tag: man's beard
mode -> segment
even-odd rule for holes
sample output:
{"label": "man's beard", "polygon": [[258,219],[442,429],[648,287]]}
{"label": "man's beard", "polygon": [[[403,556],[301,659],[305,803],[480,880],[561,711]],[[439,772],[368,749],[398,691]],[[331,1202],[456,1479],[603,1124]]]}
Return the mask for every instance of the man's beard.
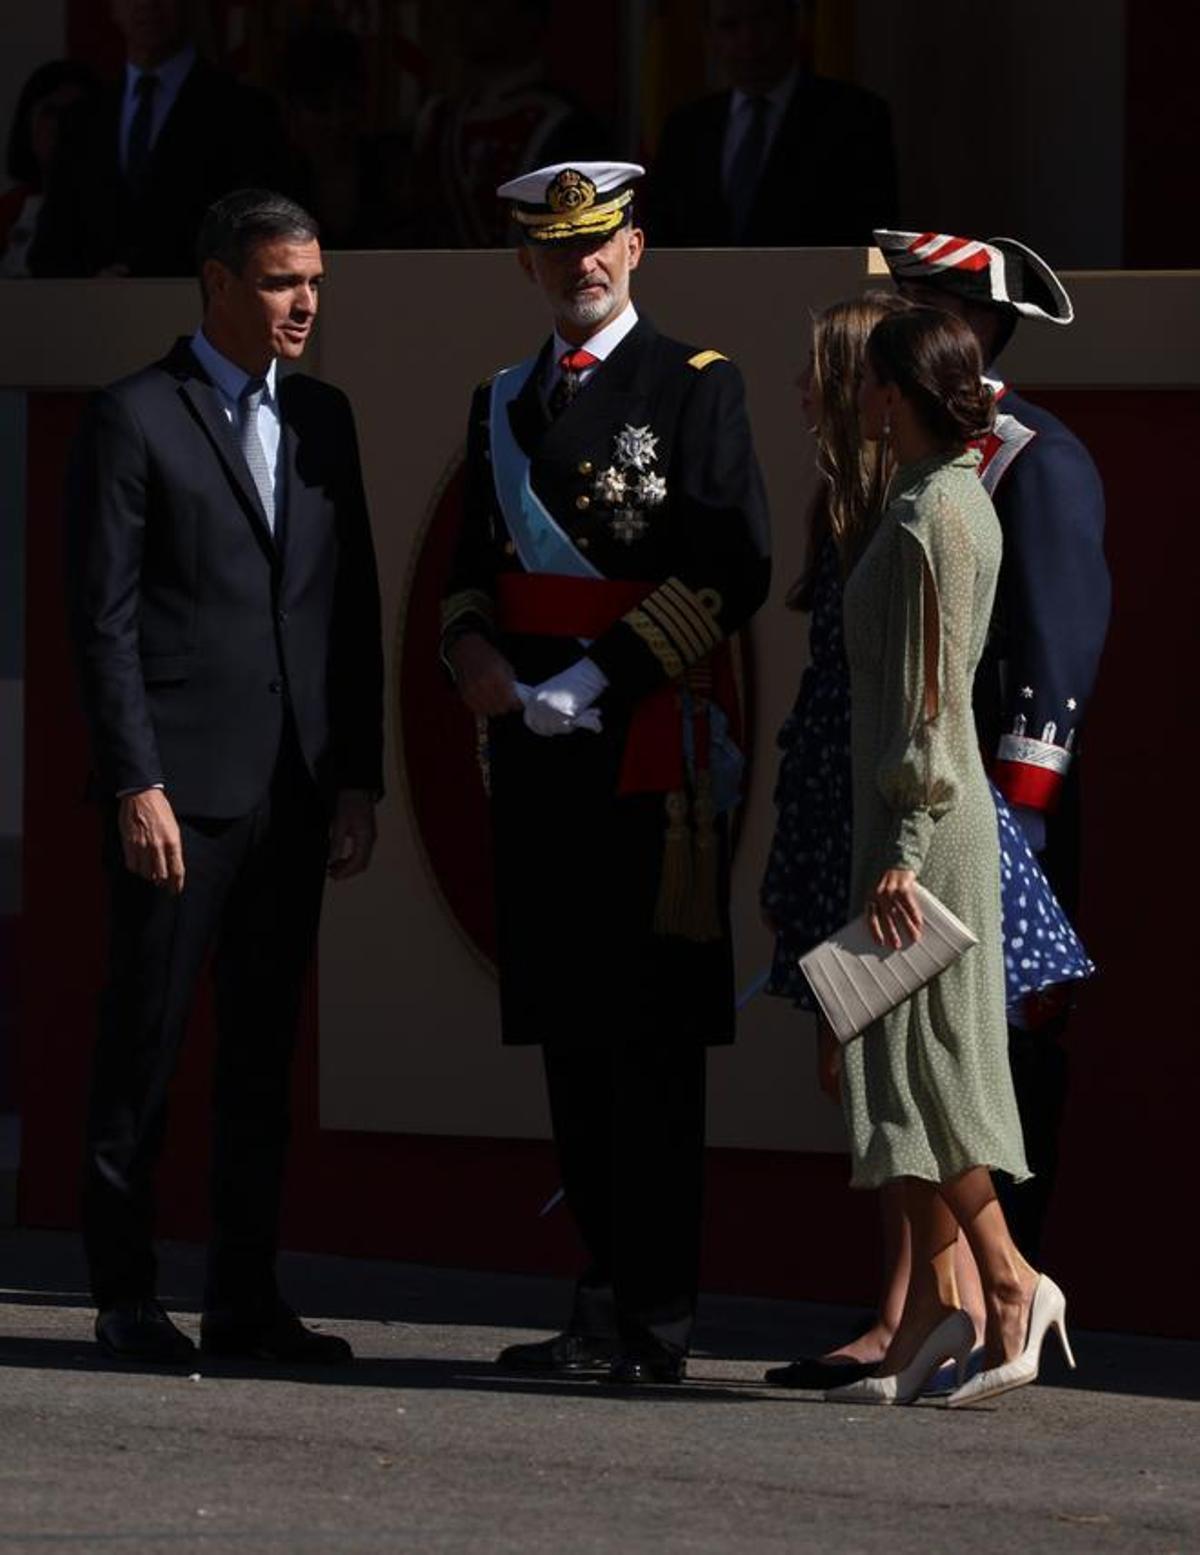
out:
{"label": "man's beard", "polygon": [[595,298],[585,299],[582,295],[582,289],[565,294],[562,299],[562,313],[571,322],[578,325],[587,326],[603,321],[614,312],[617,302],[617,297],[613,288],[605,284],[602,294]]}

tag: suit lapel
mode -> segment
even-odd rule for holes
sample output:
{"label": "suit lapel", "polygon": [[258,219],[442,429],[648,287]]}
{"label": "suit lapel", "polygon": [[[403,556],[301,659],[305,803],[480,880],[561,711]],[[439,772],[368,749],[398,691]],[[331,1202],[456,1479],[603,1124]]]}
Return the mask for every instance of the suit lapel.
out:
{"label": "suit lapel", "polygon": [[181,340],[164,365],[179,381],[180,392],[205,434],[272,561],[278,561],[279,552],[251,475],[216,390],[204,373],[185,340]]}
{"label": "suit lapel", "polygon": [[507,408],[513,434],[526,455],[532,456],[552,421],[543,404],[541,389],[551,346],[552,337],[542,347],[533,368],[520,392]]}
{"label": "suit lapel", "polygon": [[731,219],[725,193],[723,175],[724,148],[732,94],[726,90],[713,99],[710,111],[701,122],[695,145],[693,164],[704,184],[696,191],[697,208],[701,211],[710,210],[719,213],[723,227],[728,228]]}

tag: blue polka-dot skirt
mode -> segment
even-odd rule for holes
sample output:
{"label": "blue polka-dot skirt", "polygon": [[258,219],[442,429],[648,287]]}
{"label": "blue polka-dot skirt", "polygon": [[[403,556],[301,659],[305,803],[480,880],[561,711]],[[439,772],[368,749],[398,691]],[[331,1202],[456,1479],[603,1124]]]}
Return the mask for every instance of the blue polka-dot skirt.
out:
{"label": "blue polka-dot skirt", "polygon": [[1053,892],[1051,886],[1000,792],[991,786],[997,814],[1000,849],[1004,947],[1008,1007],[1011,1012],[1025,996],[1061,984],[1090,978],[1096,970]]}

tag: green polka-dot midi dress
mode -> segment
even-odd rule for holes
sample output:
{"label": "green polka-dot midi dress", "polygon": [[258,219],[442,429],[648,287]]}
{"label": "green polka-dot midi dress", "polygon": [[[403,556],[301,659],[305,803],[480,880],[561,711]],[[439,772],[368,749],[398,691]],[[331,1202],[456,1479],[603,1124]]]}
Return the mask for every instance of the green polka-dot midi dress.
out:
{"label": "green polka-dot midi dress", "polygon": [[898,471],[875,534],[847,580],[844,598],[845,636],[851,674],[854,816],[851,902],[858,911],[886,868],[913,869],[920,882],[975,932],[981,942],[938,978],[846,1045],[843,1054],[843,1098],[853,1157],[853,1186],[875,1187],[904,1175],[943,1182],[976,1165],[1002,1169],[1020,1180],[1029,1176],[1008,1060],[997,821],[977,741],[971,699],[974,675],[986,638],[1001,556],[1001,532],[994,509],[976,474],[977,455],[937,455]]}

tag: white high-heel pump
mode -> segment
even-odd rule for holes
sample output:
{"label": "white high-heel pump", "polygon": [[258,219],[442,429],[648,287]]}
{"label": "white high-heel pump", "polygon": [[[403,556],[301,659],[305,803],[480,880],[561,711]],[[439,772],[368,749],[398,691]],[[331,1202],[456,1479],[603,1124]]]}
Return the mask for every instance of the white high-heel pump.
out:
{"label": "white high-heel pump", "polygon": [[928,1380],[949,1356],[956,1362],[958,1380],[961,1386],[975,1341],[974,1325],[964,1311],[957,1310],[946,1317],[926,1336],[912,1360],[898,1373],[882,1377],[869,1377],[825,1392],[824,1399],[830,1402],[876,1405],[909,1404],[917,1398]]}
{"label": "white high-heel pump", "polygon": [[1041,1350],[1047,1331],[1054,1328],[1068,1365],[1075,1370],[1076,1364],[1067,1335],[1065,1320],[1065,1295],[1047,1275],[1041,1274],[1034,1291],[1025,1346],[1017,1357],[999,1366],[984,1370],[959,1387],[947,1400],[947,1407],[956,1408],[984,1401],[1034,1381],[1038,1375]]}

